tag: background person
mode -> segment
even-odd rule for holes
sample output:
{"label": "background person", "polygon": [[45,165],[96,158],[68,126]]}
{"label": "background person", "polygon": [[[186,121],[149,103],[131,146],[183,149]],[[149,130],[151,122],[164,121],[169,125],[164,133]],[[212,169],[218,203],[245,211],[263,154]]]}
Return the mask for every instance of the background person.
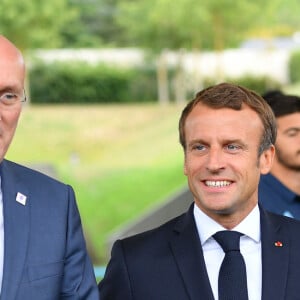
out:
{"label": "background person", "polygon": [[279,91],[270,91],[263,96],[271,107],[275,115],[278,130],[275,146],[276,149],[274,161],[271,172],[261,177],[259,188],[259,202],[269,211],[298,219],[300,219],[300,97],[292,95],[287,95]]}
{"label": "background person", "polygon": [[[267,212],[258,206],[258,186],[260,175],[270,171],[274,155],[274,144],[276,136],[276,121],[271,109],[261,96],[245,88],[230,84],[224,83],[202,90],[183,110],[179,123],[180,140],[184,151],[184,172],[187,177],[190,189],[194,197],[194,202],[188,212],[155,229],[115,242],[104,278],[99,284],[102,300],[128,300],[139,299],[148,300],[235,299],[291,300],[299,298],[300,288],[298,281],[300,274],[300,223],[288,218]],[[242,271],[245,280],[238,285],[235,280],[230,280],[223,285],[223,271],[228,263],[231,270]],[[221,243],[220,235],[242,235],[233,252],[227,251]],[[236,266],[228,260],[228,256],[239,258],[240,265]],[[243,292],[242,298],[238,292]]]}
{"label": "background person", "polygon": [[79,299],[92,300],[100,299],[90,259],[87,252],[79,214],[76,204],[74,193],[71,187],[35,171],[9,161],[4,158],[15,132],[25,96],[24,87],[25,67],[23,57],[17,48],[8,40],[0,35],[0,176],[1,180],[0,197],[0,274],[1,300],[44,300]]}

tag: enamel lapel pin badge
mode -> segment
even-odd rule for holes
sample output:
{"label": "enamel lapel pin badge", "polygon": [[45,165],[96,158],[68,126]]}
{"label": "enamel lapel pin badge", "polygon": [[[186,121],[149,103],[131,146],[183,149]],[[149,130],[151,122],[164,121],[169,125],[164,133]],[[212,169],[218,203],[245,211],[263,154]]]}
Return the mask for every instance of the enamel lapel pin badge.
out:
{"label": "enamel lapel pin badge", "polygon": [[26,205],[26,201],[27,197],[21,193],[19,191],[16,196],[16,201],[21,204],[25,206]]}

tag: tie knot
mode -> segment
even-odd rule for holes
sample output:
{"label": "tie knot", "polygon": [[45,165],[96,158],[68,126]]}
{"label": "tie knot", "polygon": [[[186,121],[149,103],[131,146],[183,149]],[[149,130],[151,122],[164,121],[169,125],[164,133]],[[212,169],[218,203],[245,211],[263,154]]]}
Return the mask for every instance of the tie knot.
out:
{"label": "tie knot", "polygon": [[235,231],[224,230],[226,231],[220,231],[213,235],[214,239],[219,243],[225,253],[231,251],[239,251],[240,249],[239,243],[240,241],[240,236],[244,235],[239,232]]}

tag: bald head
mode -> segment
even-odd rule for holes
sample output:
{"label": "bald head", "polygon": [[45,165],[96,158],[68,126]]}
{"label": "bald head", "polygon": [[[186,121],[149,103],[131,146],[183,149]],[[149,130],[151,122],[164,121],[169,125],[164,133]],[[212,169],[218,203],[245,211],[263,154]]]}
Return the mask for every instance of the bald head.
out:
{"label": "bald head", "polygon": [[23,83],[24,82],[25,72],[25,64],[23,56],[19,49],[10,41],[5,37],[2,35],[0,35],[0,69],[2,73],[4,71],[3,67],[8,63],[12,63],[16,66],[15,67],[19,69],[18,73],[20,74],[23,79]]}
{"label": "bald head", "polygon": [[20,58],[22,58],[22,54],[21,53],[14,44],[5,37],[2,35],[0,35],[0,49],[1,53],[3,51],[11,54],[14,55],[20,56]]}
{"label": "bald head", "polygon": [[2,99],[0,102],[0,162],[3,159],[8,149],[14,135],[21,111],[22,105],[21,101],[18,101],[9,106],[5,104],[5,100],[18,97],[20,100],[24,94],[25,65],[23,57],[21,53],[13,43],[3,36],[0,35],[0,99]]}

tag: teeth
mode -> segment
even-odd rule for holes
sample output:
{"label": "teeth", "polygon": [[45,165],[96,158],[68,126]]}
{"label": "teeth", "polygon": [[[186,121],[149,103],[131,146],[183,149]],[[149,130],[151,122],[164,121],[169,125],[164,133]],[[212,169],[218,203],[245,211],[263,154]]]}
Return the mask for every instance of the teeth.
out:
{"label": "teeth", "polygon": [[232,183],[228,181],[205,181],[205,183],[207,186],[214,187],[221,187],[228,186]]}

